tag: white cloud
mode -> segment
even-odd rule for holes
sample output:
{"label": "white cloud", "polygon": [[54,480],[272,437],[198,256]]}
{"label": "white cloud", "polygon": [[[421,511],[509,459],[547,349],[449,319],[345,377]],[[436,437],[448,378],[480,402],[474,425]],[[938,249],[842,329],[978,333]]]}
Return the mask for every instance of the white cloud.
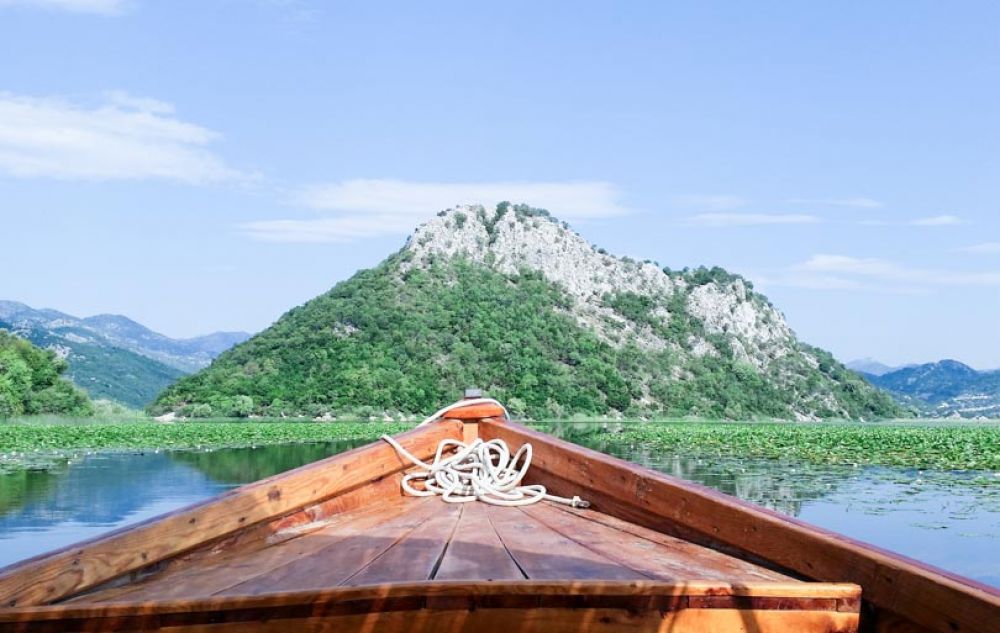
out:
{"label": "white cloud", "polygon": [[858,223],[865,226],[918,226],[925,227],[963,225],[963,221],[958,217],[953,215],[938,215],[908,220],[896,221],[880,219],[870,219],[862,220]]}
{"label": "white cloud", "polygon": [[494,182],[472,183],[427,183],[382,179],[359,179],[302,188],[292,199],[297,204],[333,214],[323,218],[270,220],[247,223],[240,228],[252,238],[269,241],[298,242],[342,242],[384,235],[408,233],[418,224],[439,210],[462,204],[481,204],[489,208],[504,200],[545,208],[561,219],[576,220],[619,216],[628,212],[618,201],[619,194],[613,185],[601,182]]}
{"label": "white cloud", "polygon": [[898,277],[901,270],[899,266],[888,261],[876,258],[859,258],[841,255],[817,254],[805,262],[795,265],[795,269],[812,272],[835,273],[844,273],[872,277]]}
{"label": "white cloud", "polygon": [[964,252],[978,254],[1000,254],[1000,242],[987,242],[983,243],[977,244],[958,249],[959,251]]}
{"label": "white cloud", "polygon": [[845,207],[870,209],[881,208],[884,206],[881,202],[867,197],[852,197],[848,198],[792,198],[785,201],[791,204],[800,204],[804,205]]}
{"label": "white cloud", "polygon": [[115,15],[124,12],[128,4],[127,0],[0,0],[0,7],[7,6],[22,6],[57,11],[63,11],[75,13],[87,13],[107,15]]}
{"label": "white cloud", "polygon": [[741,226],[813,224],[823,221],[818,217],[804,214],[773,214],[751,213],[704,213],[688,217],[688,223],[712,227],[728,227]]}
{"label": "white cloud", "polygon": [[617,200],[619,194],[611,184],[602,182],[494,182],[472,183],[429,183],[381,179],[358,179],[303,188],[296,197],[296,201],[308,207],[324,210],[344,211],[368,214],[386,214],[422,217],[431,212],[461,204],[480,204],[492,206],[502,201],[522,202],[550,210],[556,216],[569,219],[601,218],[628,213]]}
{"label": "white cloud", "polygon": [[200,183],[237,178],[239,174],[206,148],[220,136],[215,132],[174,117],[172,105],[161,101],[134,97],[121,91],[105,94],[104,101],[96,106],[86,106],[52,98],[36,98],[0,93],[0,172],[21,178],[38,177],[91,181],[156,179]]}
{"label": "white cloud", "polygon": [[909,223],[915,226],[947,226],[961,224],[961,219],[953,215],[937,215],[913,220]]}
{"label": "white cloud", "polygon": [[789,268],[783,281],[788,285],[807,285],[808,281],[837,279],[847,283],[854,282],[859,287],[894,289],[886,286],[871,286],[872,283],[903,285],[911,290],[921,287],[934,286],[989,286],[1000,285],[1000,271],[969,272],[914,268],[907,267],[891,261],[878,258],[860,258],[842,255],[817,254],[806,261]]}
{"label": "white cloud", "polygon": [[692,194],[690,195],[680,195],[671,197],[671,201],[675,206],[690,210],[710,212],[728,211],[742,207],[747,204],[747,200],[739,196],[720,194]]}
{"label": "white cloud", "polygon": [[138,97],[127,92],[119,90],[104,91],[104,96],[108,104],[128,110],[135,110],[159,114],[173,114],[175,110],[174,106],[167,102],[153,98],[143,97]]}
{"label": "white cloud", "polygon": [[839,275],[814,273],[789,270],[775,276],[760,275],[752,277],[756,287],[763,289],[772,286],[778,286],[802,288],[820,290],[843,290],[890,292],[896,294],[913,294],[918,291],[907,288],[887,287],[880,284],[875,284],[854,278]]}
{"label": "white cloud", "polygon": [[247,236],[262,241],[312,243],[340,243],[393,234],[404,234],[412,230],[420,221],[410,216],[372,215],[351,215],[341,217],[310,219],[269,220],[246,223],[240,227]]}

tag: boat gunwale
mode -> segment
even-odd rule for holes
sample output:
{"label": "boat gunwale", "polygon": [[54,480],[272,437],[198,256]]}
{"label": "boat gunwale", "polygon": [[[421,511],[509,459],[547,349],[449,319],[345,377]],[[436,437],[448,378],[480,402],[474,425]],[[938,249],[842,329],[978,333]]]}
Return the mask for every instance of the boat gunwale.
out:
{"label": "boat gunwale", "polygon": [[[562,597],[563,606],[586,605],[589,596],[621,596],[633,600],[665,591],[690,590],[738,591],[737,587],[794,587],[792,596],[833,587],[864,593],[861,602],[876,620],[901,618],[909,625],[936,631],[958,630],[985,631],[983,619],[1000,612],[1000,589],[727,495],[719,491],[646,468],[548,435],[517,423],[493,418],[444,420],[396,436],[420,445],[423,456],[438,439],[464,437],[471,431],[485,439],[505,439],[511,444],[534,443],[534,460],[528,479],[550,486],[555,493],[589,495],[595,510],[668,534],[678,530],[681,538],[754,562],[789,571],[809,582],[648,581],[426,581],[247,595],[139,602],[57,603],[105,582],[152,566],[253,528],[285,521],[297,514],[405,471],[408,466],[386,445],[376,442],[228,491],[213,498],[0,569],[0,598],[10,606],[0,609],[0,630],[26,623],[76,618],[151,618],[171,614],[241,609],[302,608],[317,601],[331,605],[353,600],[399,599],[401,604],[440,604],[475,605],[475,596],[524,595],[525,587]],[[100,580],[76,578],[86,572],[75,557],[95,556],[94,547],[108,549],[120,538],[131,544],[129,534],[162,528],[207,508],[251,500],[268,490],[264,504],[281,500],[280,482],[300,484],[271,514],[257,514],[255,520],[224,530],[220,524],[206,538],[191,544],[192,530],[175,548],[158,551],[159,558],[137,564],[111,550],[119,565]],[[317,491],[314,483],[303,487],[301,482],[333,465],[341,470],[318,478],[333,487]],[[20,590],[15,581],[36,570],[51,576]],[[379,454],[379,464],[358,457]],[[615,475],[604,483],[595,480],[600,475]],[[816,568],[803,553],[814,552]],[[20,596],[29,596],[34,602],[16,603]],[[32,586],[39,583],[60,585],[46,589]],[[57,565],[73,562],[69,569],[57,570]],[[529,599],[515,603],[530,609]],[[274,499],[268,487],[280,493]]]}
{"label": "boat gunwale", "polygon": [[[1000,589],[911,558],[748,502],[700,484],[675,477],[566,441],[515,422],[495,423],[484,419],[478,429],[485,439],[503,439],[512,445],[527,442],[533,444],[533,460],[529,483],[556,484],[556,494],[592,494],[591,504],[594,509],[660,531],[676,525],[685,531],[681,537],[742,558],[788,571],[811,582],[854,582],[862,587],[864,601],[936,630],[967,630],[951,626],[964,622],[970,631],[986,630],[977,614],[948,617],[948,628],[937,627],[910,615],[908,608],[900,609],[899,600],[915,600],[890,577],[885,595],[871,582],[862,582],[857,563],[864,561],[915,581],[925,589],[947,589],[952,598],[960,598],[984,607],[983,616],[991,615],[984,609],[994,609],[993,617],[1000,617]],[[817,576],[822,570],[805,568],[794,561],[794,556],[775,557],[784,545],[782,536],[791,534],[811,542],[817,548],[835,548],[843,560],[841,577],[834,580]],[[699,517],[699,509],[738,515],[753,528],[740,530],[720,521],[707,530],[707,520]],[[605,486],[587,481],[587,475],[603,469],[627,474],[637,483],[634,487],[609,481]],[[548,453],[574,456],[563,470],[571,470],[572,478],[554,471]],[[766,553],[754,547],[747,537],[766,532],[772,529]],[[680,511],[649,499],[650,494],[673,498]],[[944,615],[954,606],[950,599],[938,610]],[[679,495],[686,495],[697,502],[676,503]],[[872,573],[874,580],[886,581]]]}
{"label": "boat gunwale", "polygon": [[[25,595],[49,604],[72,597],[100,585],[156,565],[261,525],[287,517],[315,505],[362,488],[377,480],[404,472],[411,466],[399,457],[392,448],[383,442],[375,441],[329,457],[231,489],[209,498],[138,522],[16,562],[0,569],[0,613],[9,608],[16,608]],[[295,482],[358,458],[374,451],[382,451],[392,465],[380,471],[367,472],[371,467],[371,461],[366,462],[352,474],[357,481],[346,485],[342,484],[304,496],[269,513],[263,513],[252,520],[212,531],[198,525],[199,514],[253,499],[264,492],[265,501],[282,504],[280,485]],[[207,533],[204,539],[161,551],[159,556],[146,556],[146,552],[137,552],[138,560],[132,560],[102,576],[80,580],[85,571],[80,564],[84,558],[98,556],[102,550],[112,550],[119,540],[135,539],[136,535],[166,529],[177,522],[195,526],[194,535],[199,529]],[[412,429],[397,435],[396,439],[405,445],[423,442],[427,439],[458,438],[462,432],[461,423],[447,422]],[[75,577],[70,588],[51,587],[43,599],[19,586],[18,580],[27,575],[52,570],[56,578]],[[437,448],[437,441],[433,441],[424,450],[416,451],[423,457],[430,457]],[[70,569],[59,572],[53,569],[60,564],[67,564]],[[153,544],[133,549],[150,550],[158,545]]]}
{"label": "boat gunwale", "polygon": [[[849,583],[813,583],[762,581],[731,583],[707,581],[623,581],[579,580],[561,581],[528,579],[504,581],[429,581],[334,587],[325,589],[140,602],[74,603],[24,607],[0,610],[0,625],[70,620],[96,620],[114,618],[152,618],[169,615],[215,614],[247,610],[259,617],[260,610],[327,605],[347,613],[358,612],[353,604],[369,612],[431,608],[535,608],[558,607],[643,609],[643,599],[651,599],[645,608],[657,610],[675,610],[683,608],[733,608],[734,601],[741,608],[760,610],[808,610],[856,613],[860,609],[861,586]],[[683,598],[699,598],[689,603]]]}

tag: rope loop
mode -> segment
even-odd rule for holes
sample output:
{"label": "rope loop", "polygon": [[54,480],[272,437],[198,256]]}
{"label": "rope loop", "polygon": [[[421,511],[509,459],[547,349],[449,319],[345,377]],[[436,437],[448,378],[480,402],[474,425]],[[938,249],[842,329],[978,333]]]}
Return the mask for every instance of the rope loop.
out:
{"label": "rope loop", "polygon": [[[392,446],[399,456],[410,462],[417,469],[403,476],[402,489],[407,495],[419,497],[440,495],[445,502],[456,503],[479,501],[498,506],[523,506],[547,500],[573,507],[585,508],[591,505],[577,496],[569,498],[548,494],[546,488],[541,484],[521,485],[530,467],[532,456],[532,445],[525,442],[513,455],[505,441],[498,439],[486,441],[479,438],[468,444],[454,439],[445,439],[439,443],[433,461],[428,463],[418,459],[387,434],[380,437]],[[484,399],[462,400],[440,410],[423,421],[420,427],[441,417],[451,409],[472,404],[493,403],[503,408],[496,400]],[[504,409],[505,418],[509,419],[509,413]]]}
{"label": "rope loop", "polygon": [[[541,484],[521,485],[530,466],[532,455],[532,444],[524,443],[513,455],[504,440],[496,439],[485,441],[478,438],[469,444],[454,439],[445,439],[439,443],[433,462],[427,463],[415,457],[390,436],[383,434],[382,439],[391,445],[399,455],[414,465],[417,469],[402,477],[402,488],[406,495],[421,497],[440,495],[443,501],[450,503],[461,503],[479,501],[498,506],[524,506],[547,500],[573,507],[587,508],[590,504],[576,496],[569,498],[548,494],[546,488]],[[446,455],[453,448],[455,453]]]}

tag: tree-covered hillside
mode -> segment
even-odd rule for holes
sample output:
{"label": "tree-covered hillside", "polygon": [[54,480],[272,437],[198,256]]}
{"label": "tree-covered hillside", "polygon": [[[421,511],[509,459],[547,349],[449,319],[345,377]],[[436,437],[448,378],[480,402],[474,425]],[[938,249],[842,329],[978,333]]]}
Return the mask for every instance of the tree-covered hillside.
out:
{"label": "tree-covered hillside", "polygon": [[936,362],[906,367],[878,375],[865,375],[871,383],[893,394],[905,404],[916,407],[925,415],[940,417],[957,416],[969,418],[995,418],[1000,416],[1000,370],[988,371],[978,371],[960,362],[953,360],[943,360]]}
{"label": "tree-covered hillside", "polygon": [[0,327],[16,333],[39,347],[59,351],[67,366],[64,376],[83,389],[94,399],[109,399],[134,408],[140,409],[151,403],[160,392],[186,373],[173,367],[123,348],[108,344],[81,328],[70,326],[54,328],[34,327],[24,327],[16,328],[0,320]]}
{"label": "tree-covered hillside", "polygon": [[57,358],[53,352],[36,347],[27,341],[0,329],[0,417],[49,413],[83,416],[93,414],[93,407],[86,394],[60,376],[68,368],[65,362]]}
{"label": "tree-covered hillside", "polygon": [[142,408],[150,404],[159,393],[181,376],[204,367],[222,351],[250,337],[244,332],[218,332],[190,339],[171,339],[121,315],[105,314],[82,318],[52,309],[36,309],[19,302],[0,299],[0,326],[40,347],[54,351],[69,364],[65,376],[96,399],[109,399],[134,408]]}
{"label": "tree-covered hillside", "polygon": [[[580,289],[552,281],[543,267],[510,272],[466,256],[419,252],[413,239],[407,247],[372,270],[362,271],[325,294],[288,312],[272,327],[220,356],[208,369],[180,380],[157,399],[153,411],[174,410],[190,416],[300,413],[310,415],[397,412],[416,414],[430,411],[455,398],[465,386],[476,385],[508,404],[515,413],[556,418],[571,414],[694,415],[709,417],[885,417],[900,413],[894,402],[822,351],[791,340],[764,362],[756,358],[751,333],[720,332],[712,301],[743,289],[737,310],[769,311],[765,299],[745,290],[744,282],[720,269],[657,273],[671,295],[650,294],[627,279],[592,300],[601,306],[598,316],[580,311]],[[461,230],[475,219],[451,217]],[[522,213],[516,221],[533,223],[537,218]]]}

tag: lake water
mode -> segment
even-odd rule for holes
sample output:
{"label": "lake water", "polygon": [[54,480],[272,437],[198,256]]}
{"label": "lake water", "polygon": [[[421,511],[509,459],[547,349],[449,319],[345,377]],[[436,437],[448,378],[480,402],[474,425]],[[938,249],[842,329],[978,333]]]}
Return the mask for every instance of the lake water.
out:
{"label": "lake water", "polygon": [[[550,430],[574,441],[660,471],[694,481],[870,543],[893,550],[995,586],[1000,586],[1000,479],[991,474],[927,471],[893,468],[815,466],[802,463],[654,453],[648,449],[601,439],[583,427],[567,425]],[[194,451],[96,454],[69,460],[49,470],[0,475],[0,566],[186,506],[234,487],[352,448],[364,441]]]}

